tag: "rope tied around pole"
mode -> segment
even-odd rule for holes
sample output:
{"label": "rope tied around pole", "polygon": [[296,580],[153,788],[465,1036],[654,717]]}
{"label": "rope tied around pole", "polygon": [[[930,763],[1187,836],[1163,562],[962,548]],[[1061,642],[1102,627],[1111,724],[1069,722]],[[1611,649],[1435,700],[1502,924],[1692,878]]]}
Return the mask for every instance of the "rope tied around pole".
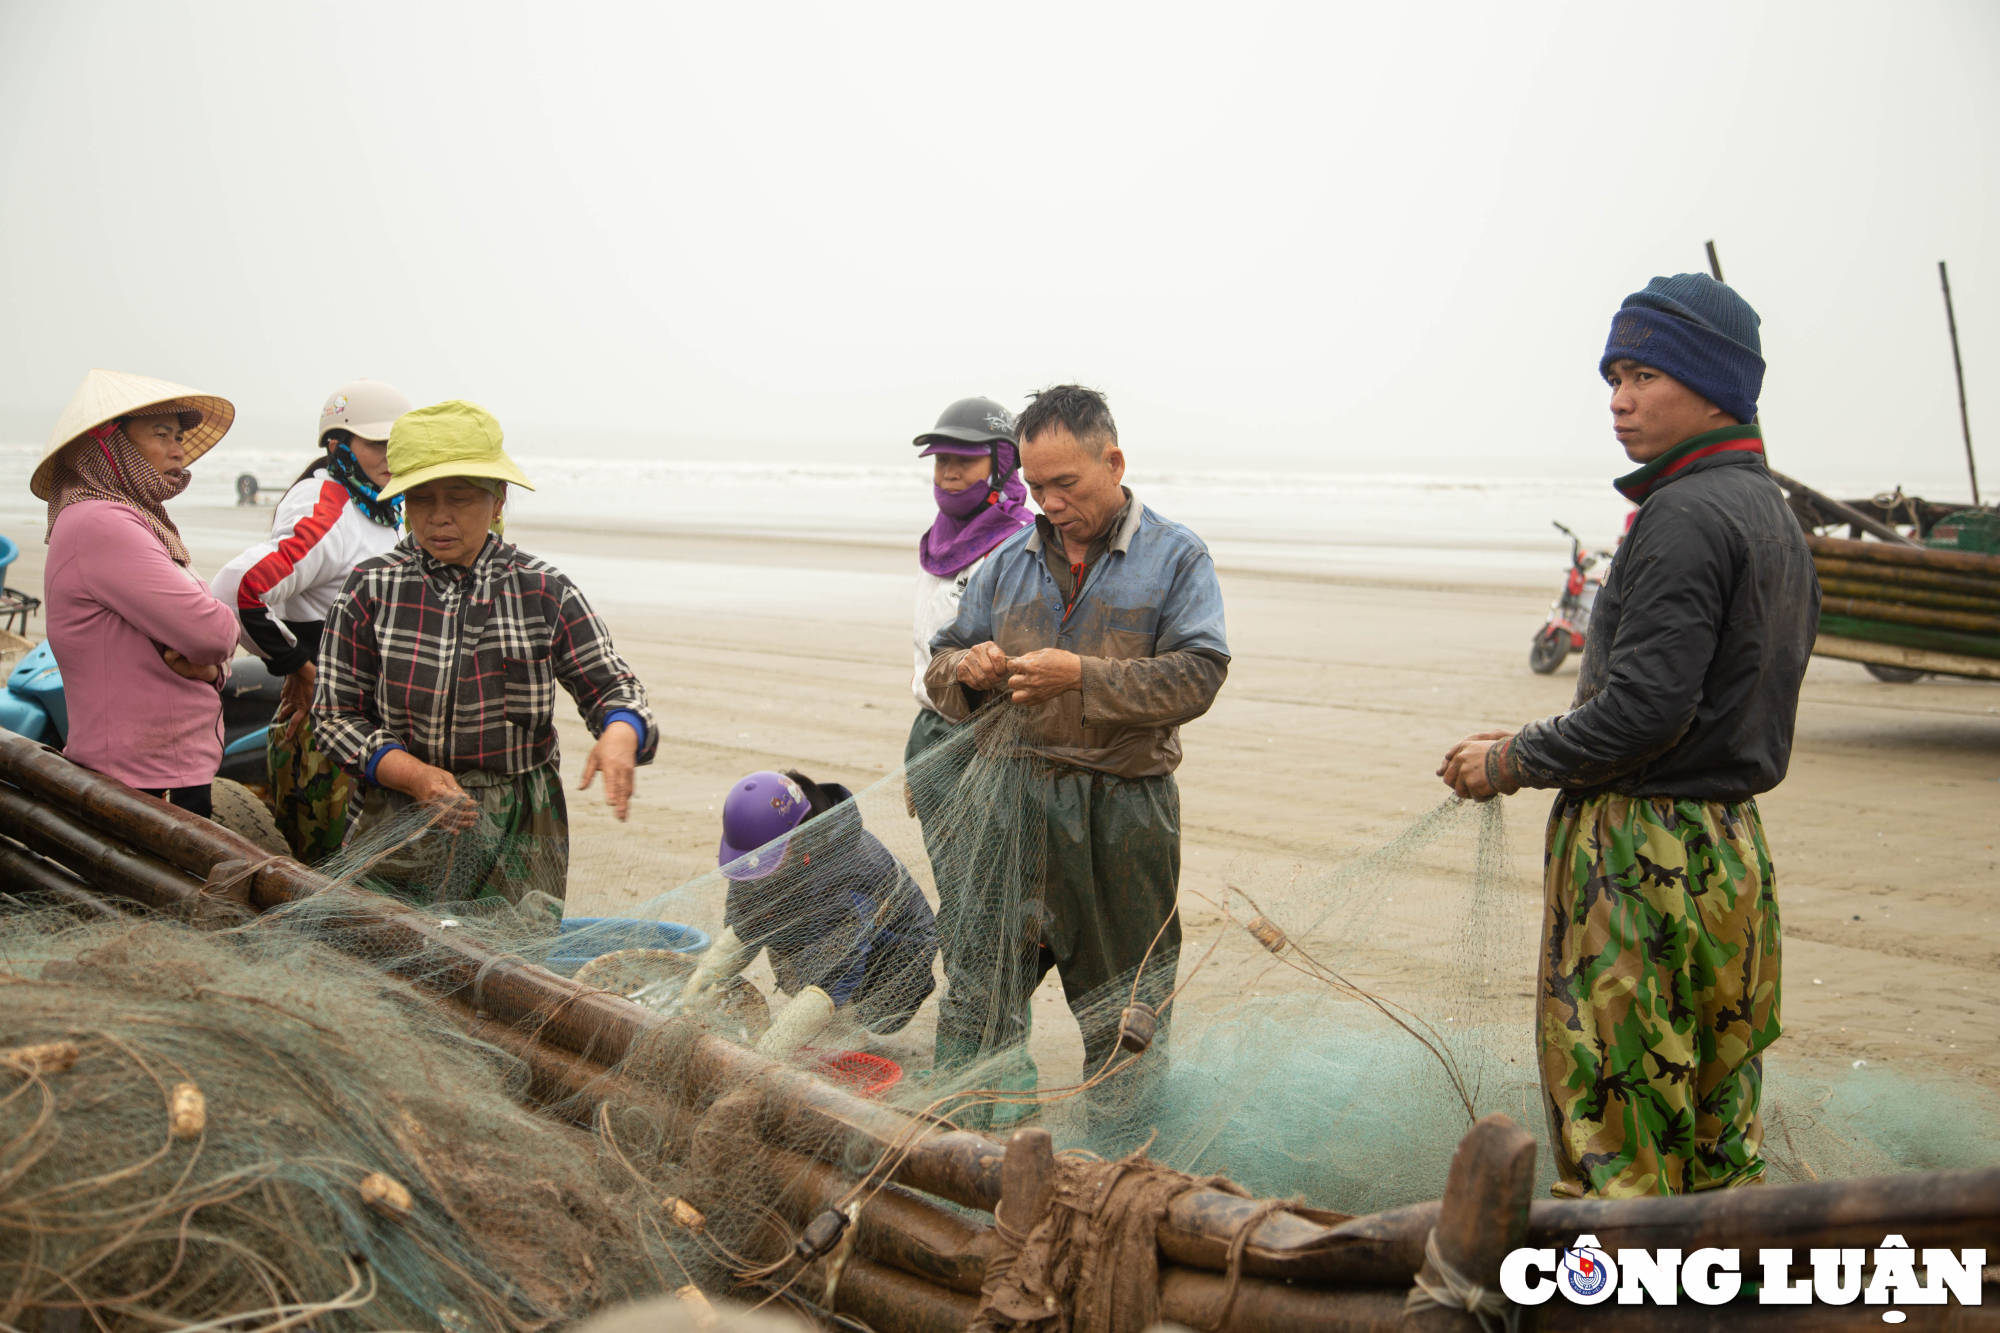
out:
{"label": "rope tied around pole", "polygon": [[1223,1298],[1212,1327],[1218,1333],[1223,1329],[1238,1292],[1243,1274],[1243,1266],[1252,1233],[1269,1217],[1303,1203],[1301,1198],[1286,1199],[1268,1199],[1262,1202],[1237,1225],[1227,1249],[1226,1282]]}
{"label": "rope tied around pole", "polygon": [[[1494,1319],[1498,1319],[1505,1333],[1517,1333],[1521,1311],[1500,1292],[1471,1281],[1444,1259],[1438,1247],[1436,1228],[1431,1228],[1425,1242],[1426,1266],[1415,1277],[1404,1307],[1406,1315],[1434,1308],[1465,1310],[1474,1315],[1484,1333],[1494,1333]],[[1426,1279],[1426,1271],[1434,1276],[1435,1282]]]}
{"label": "rope tied around pole", "polygon": [[[1143,1148],[1116,1162],[1092,1161],[1069,1153],[1056,1158],[1055,1189],[1047,1214],[1025,1234],[996,1214],[995,1229],[1002,1243],[988,1262],[979,1312],[971,1327],[977,1333],[1140,1333],[1157,1322],[1160,1293],[1158,1226],[1175,1199],[1193,1190],[1215,1189],[1247,1198],[1243,1188],[1222,1177],[1197,1178],[1148,1160]],[[1231,1247],[1238,1280],[1249,1233],[1263,1217],[1247,1218]],[[1289,1204],[1279,1203],[1258,1213],[1275,1212]]]}
{"label": "rope tied around pole", "polygon": [[255,913],[256,909],[251,900],[255,877],[262,871],[273,864],[291,859],[288,854],[271,854],[257,860],[230,859],[217,862],[210,870],[198,894],[195,909],[203,920],[215,921],[230,914]]}

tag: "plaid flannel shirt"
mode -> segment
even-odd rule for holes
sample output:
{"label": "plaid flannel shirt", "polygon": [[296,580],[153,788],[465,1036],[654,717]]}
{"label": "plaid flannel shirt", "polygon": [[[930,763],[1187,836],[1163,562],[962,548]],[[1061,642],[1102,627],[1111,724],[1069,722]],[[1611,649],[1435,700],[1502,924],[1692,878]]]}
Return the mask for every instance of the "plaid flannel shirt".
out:
{"label": "plaid flannel shirt", "polygon": [[559,762],[553,708],[557,682],[573,697],[593,737],[601,734],[611,712],[629,710],[645,721],[637,762],[651,762],[659,737],[641,682],[616,652],[607,628],[574,585],[558,570],[493,536],[469,569],[436,561],[407,536],[390,552],[357,565],[329,613],[321,642],[312,712],[317,744],[350,774],[365,776],[368,760],[385,745],[399,744],[423,762],[457,773],[475,770],[514,775]]}

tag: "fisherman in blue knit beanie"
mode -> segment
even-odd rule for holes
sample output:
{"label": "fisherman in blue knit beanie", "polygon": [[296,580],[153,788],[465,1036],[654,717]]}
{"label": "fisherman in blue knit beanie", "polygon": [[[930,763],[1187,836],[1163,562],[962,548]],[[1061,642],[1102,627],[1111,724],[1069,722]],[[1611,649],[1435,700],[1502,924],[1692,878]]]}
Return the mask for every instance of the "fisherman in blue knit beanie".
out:
{"label": "fisherman in blue knit beanie", "polygon": [[1615,483],[1640,508],[1591,615],[1572,709],[1510,733],[1480,733],[1452,747],[1438,773],[1461,796],[1482,800],[1531,786],[1558,789],[1547,835],[1537,1023],[1540,1071],[1560,1197],[1622,1197],[1728,1188],[1762,1180],[1762,1054],[1780,1035],[1781,940],[1772,860],[1755,799],[1786,775],[1799,689],[1818,626],[1819,588],[1801,526],[1766,467],[1756,413],[1764,368],[1757,313],[1730,288],[1701,274],[1654,279],[1619,308],[1598,371],[1610,385],[1614,434],[1637,469]]}
{"label": "fisherman in blue knit beanie", "polygon": [[1615,317],[1598,372],[1608,378],[1617,362],[1628,359],[1665,373],[1710,402],[1737,425],[1755,421],[1765,365],[1761,350],[1760,317],[1732,288],[1704,274],[1686,273],[1651,279],[1646,288],[1627,297]]}

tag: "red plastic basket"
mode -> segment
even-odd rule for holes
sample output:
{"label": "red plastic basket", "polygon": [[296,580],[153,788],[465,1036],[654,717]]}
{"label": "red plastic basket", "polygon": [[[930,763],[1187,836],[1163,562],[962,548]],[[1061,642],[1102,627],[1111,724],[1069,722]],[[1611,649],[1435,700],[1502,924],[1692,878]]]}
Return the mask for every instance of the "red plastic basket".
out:
{"label": "red plastic basket", "polygon": [[865,1052],[817,1052],[812,1059],[817,1072],[830,1081],[864,1098],[877,1098],[901,1082],[904,1071],[898,1063],[885,1057]]}

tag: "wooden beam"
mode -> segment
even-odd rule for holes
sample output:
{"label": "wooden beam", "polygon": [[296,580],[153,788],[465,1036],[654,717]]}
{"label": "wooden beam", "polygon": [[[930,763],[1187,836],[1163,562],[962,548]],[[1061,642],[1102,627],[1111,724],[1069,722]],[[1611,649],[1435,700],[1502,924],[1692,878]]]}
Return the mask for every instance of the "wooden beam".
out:
{"label": "wooden beam", "polygon": [[1461,1140],[1453,1156],[1435,1232],[1435,1256],[1428,1255],[1418,1275],[1413,1301],[1441,1295],[1445,1302],[1410,1311],[1404,1324],[1409,1333],[1476,1333],[1494,1318],[1453,1302],[1499,1299],[1500,1262],[1526,1240],[1534,1184],[1536,1147],[1534,1138],[1505,1115],[1495,1114],[1480,1119]]}

